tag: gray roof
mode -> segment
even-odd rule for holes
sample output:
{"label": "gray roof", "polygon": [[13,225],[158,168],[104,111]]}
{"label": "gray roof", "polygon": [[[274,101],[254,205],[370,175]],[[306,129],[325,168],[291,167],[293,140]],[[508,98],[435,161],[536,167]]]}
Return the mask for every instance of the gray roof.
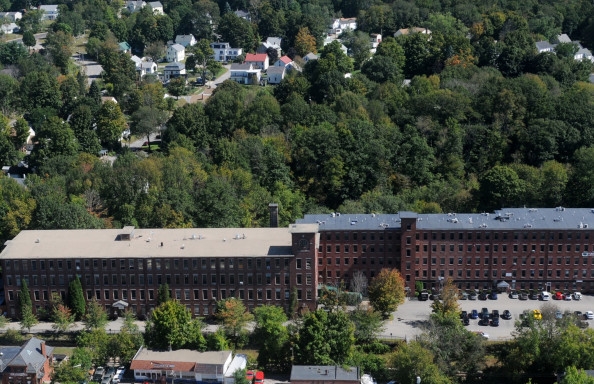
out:
{"label": "gray roof", "polygon": [[[35,337],[34,337],[29,340],[21,347],[4,347],[0,349],[4,354],[2,357],[4,365],[9,366],[17,366],[19,367],[26,366],[27,372],[34,373],[39,373],[43,367],[47,357],[41,354],[41,344],[43,341]],[[46,355],[50,356],[54,348],[46,345]],[[10,361],[7,357],[7,354],[11,356]]]}
{"label": "gray roof", "polygon": [[185,64],[178,62],[174,62],[169,64],[163,69],[167,71],[174,70],[181,70],[185,69]]}
{"label": "gray roof", "polygon": [[154,2],[149,2],[148,5],[152,7],[150,8],[163,8],[163,6],[161,2],[160,1],[156,1]]}
{"label": "gray roof", "polygon": [[250,63],[232,63],[230,69],[230,70],[237,71],[245,70],[249,70],[254,66]]}
{"label": "gray roof", "polygon": [[185,50],[185,47],[183,45],[179,44],[176,43],[176,44],[171,45],[170,47],[176,51],[181,51]]}
{"label": "gray roof", "polygon": [[280,47],[282,39],[281,37],[269,37],[266,39],[266,43]]}
{"label": "gray roof", "polygon": [[58,12],[58,5],[40,5],[39,7],[40,9],[45,11],[46,12]]}
{"label": "gray roof", "polygon": [[241,10],[237,10],[233,13],[237,16],[241,18],[245,18],[249,17],[249,13],[246,11]]}
{"label": "gray roof", "polygon": [[[543,230],[594,229],[594,209],[586,208],[568,208],[559,207],[555,208],[504,208],[493,213],[453,213],[431,214],[417,214],[417,229],[426,230],[450,230],[454,229],[467,230],[518,230],[522,229]],[[414,212],[402,212],[397,214],[325,214],[307,215],[302,219],[297,220],[297,224],[315,223],[319,224],[320,231],[329,230],[376,230],[380,228],[401,228],[401,218],[414,217]]]}
{"label": "gray roof", "polygon": [[317,60],[318,58],[319,57],[315,54],[311,52],[304,56],[304,59],[311,60]]}
{"label": "gray roof", "polygon": [[561,34],[557,36],[557,40],[561,43],[571,43],[572,41],[567,34]]}
{"label": "gray roof", "polygon": [[359,382],[360,378],[360,371],[358,367],[350,367],[346,370],[338,366],[305,366],[293,365],[291,370],[290,381],[350,381]]}
{"label": "gray roof", "polygon": [[584,55],[586,57],[592,56],[592,54],[590,50],[586,48],[581,47],[577,52],[576,54],[579,55]]}
{"label": "gray roof", "polygon": [[145,69],[149,69],[156,65],[154,62],[150,61],[142,61],[141,64],[141,68]]}
{"label": "gray roof", "polygon": [[535,43],[538,51],[542,51],[546,49],[547,49],[551,50],[555,48],[555,45],[552,44],[547,41],[539,41]]}
{"label": "gray roof", "polygon": [[285,72],[286,70],[287,69],[283,66],[280,67],[274,66],[267,68],[267,72],[270,76],[270,74],[281,74]]}

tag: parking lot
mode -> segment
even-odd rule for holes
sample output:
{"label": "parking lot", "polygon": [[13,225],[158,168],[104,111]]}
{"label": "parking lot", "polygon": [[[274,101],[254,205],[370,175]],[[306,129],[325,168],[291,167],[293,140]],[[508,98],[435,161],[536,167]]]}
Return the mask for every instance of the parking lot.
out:
{"label": "parking lot", "polygon": [[[520,319],[520,314],[525,310],[540,309],[544,306],[556,306],[561,312],[570,311],[570,312],[579,311],[583,313],[587,311],[594,311],[594,296],[583,295],[581,300],[577,301],[549,300],[551,301],[510,299],[507,295],[498,295],[498,300],[459,300],[461,310],[470,312],[474,309],[480,312],[483,307],[488,308],[489,312],[495,309],[501,313],[505,310],[509,310],[512,315],[512,320],[505,320],[501,319],[499,327],[485,326],[478,326],[478,320],[470,320],[470,324],[466,328],[471,331],[483,331],[490,335],[490,340],[508,340],[512,338],[512,333],[515,329],[515,322]],[[417,335],[423,332],[423,325],[428,319],[431,312],[431,300],[424,301],[408,300],[393,313],[393,319],[386,322],[384,330],[381,335],[382,338],[403,339],[411,340]],[[590,327],[594,327],[594,320],[588,321]]]}

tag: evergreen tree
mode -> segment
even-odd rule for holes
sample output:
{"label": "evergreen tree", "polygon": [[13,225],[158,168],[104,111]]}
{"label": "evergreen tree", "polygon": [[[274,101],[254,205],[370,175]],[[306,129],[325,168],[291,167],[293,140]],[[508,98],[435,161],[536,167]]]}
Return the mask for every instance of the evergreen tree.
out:
{"label": "evergreen tree", "polygon": [[170,294],[170,290],[168,285],[167,283],[159,286],[157,297],[157,304],[159,305],[164,303],[170,300],[171,299]]}
{"label": "evergreen tree", "polygon": [[69,305],[76,320],[78,321],[82,320],[85,313],[86,304],[82,287],[78,274],[69,284],[69,290],[68,295]]}
{"label": "evergreen tree", "polygon": [[19,295],[19,305],[21,316],[21,328],[24,330],[30,331],[31,327],[38,323],[38,321],[33,311],[32,307],[32,303],[28,286],[26,279],[22,279],[22,283],[21,288]]}

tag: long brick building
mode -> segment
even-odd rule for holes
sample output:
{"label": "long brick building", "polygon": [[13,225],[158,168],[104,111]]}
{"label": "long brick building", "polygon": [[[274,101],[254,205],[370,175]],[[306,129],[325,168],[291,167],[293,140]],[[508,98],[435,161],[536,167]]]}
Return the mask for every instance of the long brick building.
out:
{"label": "long brick building", "polygon": [[5,306],[9,316],[16,317],[17,298],[23,278],[27,280],[36,311],[48,306],[52,291],[66,296],[69,281],[79,274],[87,300],[96,297],[110,312],[114,303],[123,301],[141,316],[155,308],[158,286],[167,283],[174,297],[181,301],[197,316],[211,315],[216,301],[233,296],[243,299],[250,310],[264,302],[288,308],[291,294],[295,290],[300,307],[315,308],[318,283],[348,285],[355,272],[360,270],[370,280],[383,268],[399,268],[409,290],[414,290],[416,281],[422,281],[427,288],[439,288],[445,279],[451,278],[463,289],[491,288],[503,280],[515,289],[564,289],[594,292],[594,269],[591,261],[594,257],[594,209],[575,209],[558,207],[533,209],[523,208],[503,209],[494,213],[456,214],[419,214],[412,212],[393,214],[342,214],[308,215],[286,228],[137,229],[77,230],[23,231],[8,243],[0,255]]}

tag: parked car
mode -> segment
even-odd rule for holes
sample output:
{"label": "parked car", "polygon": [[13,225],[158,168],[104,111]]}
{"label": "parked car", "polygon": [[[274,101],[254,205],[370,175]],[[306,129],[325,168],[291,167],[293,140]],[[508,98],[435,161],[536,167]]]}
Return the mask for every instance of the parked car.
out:
{"label": "parked car", "polygon": [[590,311],[586,311],[584,315],[584,317],[588,320],[594,320],[594,312]]}
{"label": "parked car", "polygon": [[510,320],[512,317],[511,312],[508,310],[504,310],[501,316],[501,318],[505,319],[506,320]]}
{"label": "parked car", "polygon": [[581,319],[583,317],[583,313],[580,311],[576,311],[575,310],[574,315],[577,317]]}
{"label": "parked car", "polygon": [[105,374],[105,369],[102,367],[97,367],[93,375],[93,381],[100,382],[103,378]]}
{"label": "parked car", "polygon": [[491,317],[492,318],[499,318],[500,316],[499,311],[497,310],[492,310]]}
{"label": "parked car", "polygon": [[549,301],[551,296],[549,293],[550,292],[542,291],[540,295],[540,299],[543,301]]}
{"label": "parked car", "polygon": [[566,301],[570,301],[572,300],[572,296],[570,292],[565,292],[564,295],[564,300]]}
{"label": "parked car", "polygon": [[467,300],[468,298],[468,294],[465,292],[463,291],[459,293],[459,299],[462,300]]}
{"label": "parked car", "polygon": [[463,318],[462,321],[463,325],[468,326],[470,323],[469,318],[467,317]]}
{"label": "parked car", "polygon": [[101,380],[101,384],[111,384],[111,378],[110,376],[106,376]]}
{"label": "parked car", "polygon": [[542,314],[540,310],[536,309],[533,310],[533,315],[535,320],[542,320]]}
{"label": "parked car", "polygon": [[534,300],[538,300],[539,296],[537,292],[535,291],[534,291],[529,294],[529,299]]}
{"label": "parked car", "polygon": [[479,316],[478,311],[475,309],[473,309],[470,314],[470,318],[473,319],[477,319]]}
{"label": "parked car", "polygon": [[510,299],[518,299],[519,296],[517,291],[514,291],[510,292],[508,296],[509,296]]}
{"label": "parked car", "polygon": [[528,300],[528,294],[525,292],[520,292],[519,295],[519,300]]}
{"label": "parked car", "polygon": [[555,313],[555,318],[558,319],[562,319],[563,317],[563,313],[559,310],[558,309]]}
{"label": "parked car", "polygon": [[468,296],[469,300],[477,300],[477,293],[473,291],[474,292],[470,292]]}
{"label": "parked car", "polygon": [[489,326],[490,322],[489,323],[489,318],[485,317],[484,317],[479,320],[478,325],[483,326]]}
{"label": "parked car", "polygon": [[582,296],[580,292],[574,292],[573,295],[572,294],[574,300],[579,300],[577,301],[581,300]]}
{"label": "parked car", "polygon": [[487,294],[483,292],[482,292],[478,295],[478,299],[481,300],[487,300]]}
{"label": "parked car", "polygon": [[564,298],[564,296],[562,292],[559,291],[555,292],[555,293],[553,297],[556,300],[563,300]]}
{"label": "parked car", "polygon": [[499,317],[495,318],[493,318],[490,323],[491,326],[499,326]]}
{"label": "parked car", "polygon": [[113,377],[115,375],[116,369],[115,367],[108,367],[106,371],[106,375],[110,377]]}
{"label": "parked car", "polygon": [[498,298],[497,292],[496,291],[492,291],[489,295],[488,298],[491,300],[497,300]]}
{"label": "parked car", "polygon": [[461,319],[468,318],[468,314],[467,311],[463,311],[460,313],[460,317]]}
{"label": "parked car", "polygon": [[483,319],[489,319],[489,312],[488,308],[484,307],[483,307],[481,311],[480,317]]}

